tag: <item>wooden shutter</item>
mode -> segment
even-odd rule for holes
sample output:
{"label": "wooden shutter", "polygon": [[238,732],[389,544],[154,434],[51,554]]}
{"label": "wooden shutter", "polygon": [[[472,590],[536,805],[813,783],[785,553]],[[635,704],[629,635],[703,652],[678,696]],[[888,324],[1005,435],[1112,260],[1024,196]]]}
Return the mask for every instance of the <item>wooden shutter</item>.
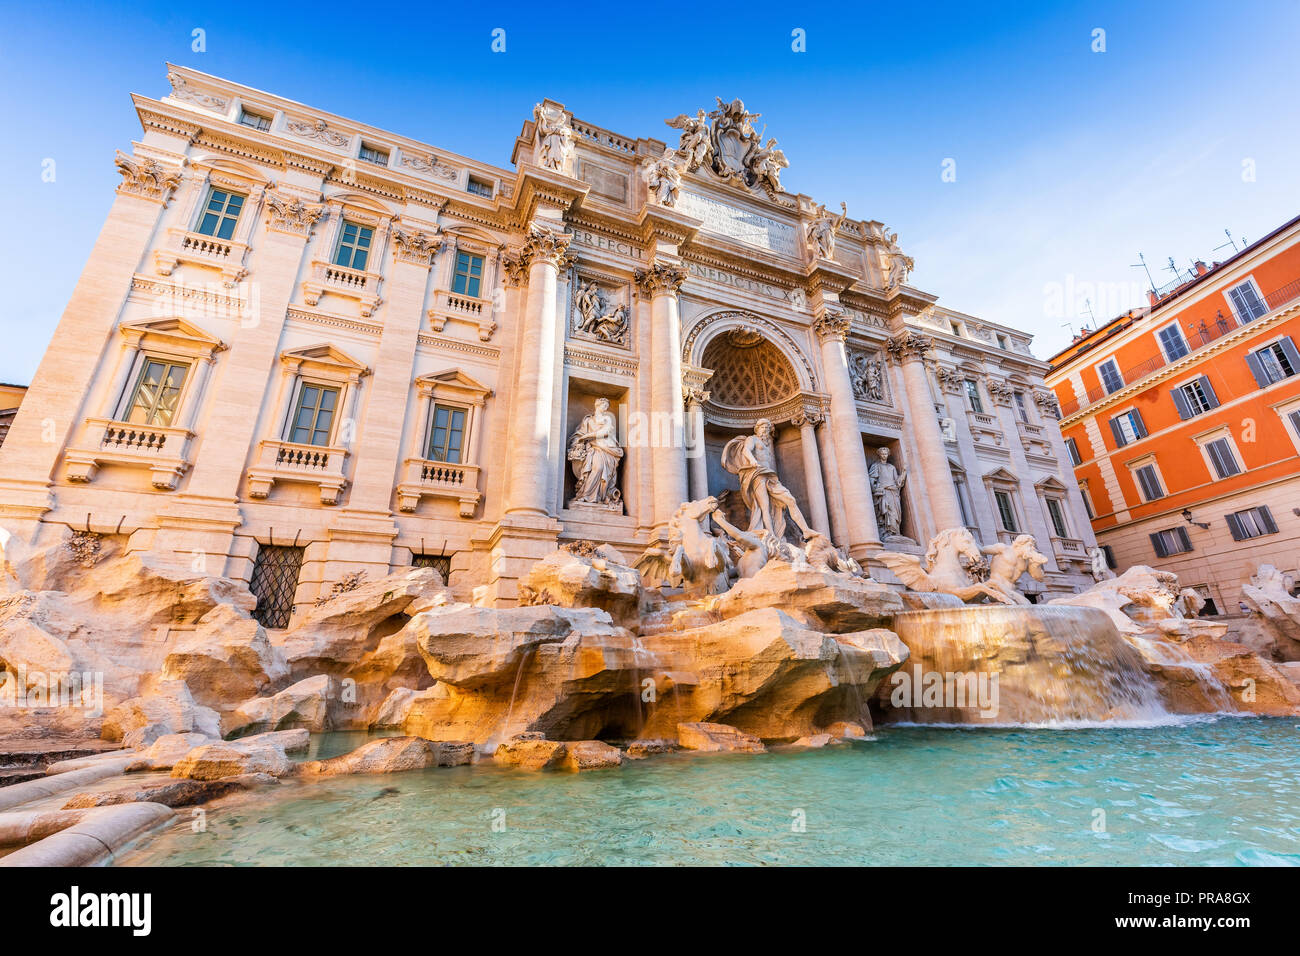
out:
{"label": "wooden shutter", "polygon": [[1247,352],[1246,359],[1249,368],[1256,381],[1258,388],[1264,388],[1270,384],[1270,379],[1261,362],[1258,356],[1255,352]]}
{"label": "wooden shutter", "polygon": [[1139,439],[1146,437],[1148,433],[1141,415],[1137,409],[1133,409],[1130,413],[1135,433]]}
{"label": "wooden shutter", "polygon": [[1225,515],[1225,519],[1228,525],[1233,538],[1236,542],[1245,539],[1246,534],[1236,513]]}
{"label": "wooden shutter", "polygon": [[1118,418],[1112,418],[1109,422],[1116,445],[1121,447],[1127,444],[1127,441],[1120,426]]}
{"label": "wooden shutter", "polygon": [[1192,546],[1188,532],[1185,527],[1180,526],[1175,529],[1182,551],[1192,551]]}
{"label": "wooden shutter", "polygon": [[1279,529],[1275,522],[1267,505],[1261,505],[1256,509],[1262,524],[1268,533],[1277,533]]}
{"label": "wooden shutter", "polygon": [[1169,556],[1168,550],[1163,538],[1162,533],[1158,532],[1149,535],[1152,544],[1157,557],[1163,558]]}
{"label": "wooden shutter", "polygon": [[1276,343],[1282,350],[1288,359],[1290,363],[1294,373],[1300,374],[1300,352],[1290,337],[1284,337]]}
{"label": "wooden shutter", "polygon": [[1208,402],[1209,408],[1216,408],[1221,404],[1217,398],[1217,396],[1207,376],[1201,376],[1199,380],[1201,387]]}
{"label": "wooden shutter", "polygon": [[1186,420],[1194,416],[1182,387],[1176,387],[1171,390],[1171,395],[1181,420]]}

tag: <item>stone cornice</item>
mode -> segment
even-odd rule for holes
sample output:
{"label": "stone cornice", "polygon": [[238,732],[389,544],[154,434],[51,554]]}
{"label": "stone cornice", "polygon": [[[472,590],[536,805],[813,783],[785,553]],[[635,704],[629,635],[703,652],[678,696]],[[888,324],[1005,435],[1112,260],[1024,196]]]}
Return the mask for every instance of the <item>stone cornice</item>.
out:
{"label": "stone cornice", "polygon": [[674,208],[648,203],[640,211],[637,220],[640,241],[648,244],[656,240],[666,240],[680,246],[694,239],[702,224],[701,221]]}
{"label": "stone cornice", "polygon": [[903,321],[903,317],[907,315],[916,315],[936,302],[938,297],[915,289],[909,286],[902,286],[890,292],[886,303],[889,319],[893,322],[898,323]]}
{"label": "stone cornice", "polygon": [[813,293],[827,291],[840,294],[856,282],[858,278],[856,272],[838,263],[818,258],[808,269],[806,274],[808,292]]}
{"label": "stone cornice", "polygon": [[513,195],[513,210],[516,223],[522,225],[532,221],[540,206],[549,206],[567,213],[580,207],[590,190],[589,186],[565,174],[544,169],[524,161],[520,166]]}

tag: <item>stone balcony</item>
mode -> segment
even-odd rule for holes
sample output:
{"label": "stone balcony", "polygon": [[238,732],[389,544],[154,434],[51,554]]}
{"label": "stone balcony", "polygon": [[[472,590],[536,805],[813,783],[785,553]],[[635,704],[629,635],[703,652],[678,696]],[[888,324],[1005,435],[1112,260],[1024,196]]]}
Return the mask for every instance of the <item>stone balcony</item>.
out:
{"label": "stone balcony", "polygon": [[263,440],[259,445],[257,459],[247,475],[249,496],[259,499],[267,498],[276,481],[306,483],[318,486],[321,504],[336,505],[348,482],[343,470],[348,453],[346,448],[293,443],[279,440]]}
{"label": "stone balcony", "polygon": [[434,295],[434,306],[427,312],[433,332],[441,332],[450,318],[477,325],[480,341],[489,342],[497,327],[492,299],[468,296],[444,290],[437,290]]}
{"label": "stone balcony", "polygon": [[194,434],[186,428],[138,425],[106,419],[86,419],[77,438],[69,447],[65,455],[65,476],[70,482],[90,483],[102,465],[107,464],[150,470],[152,485],[157,489],[170,491],[176,489],[180,479],[190,467],[190,445]]}
{"label": "stone balcony", "polygon": [[321,296],[327,293],[356,299],[360,305],[360,315],[369,319],[382,300],[379,295],[381,276],[377,273],[354,269],[317,260],[312,263],[310,276],[303,284],[304,301],[310,306],[316,306]]}
{"label": "stone balcony", "polygon": [[167,234],[166,244],[154,253],[157,272],[163,276],[170,276],[176,267],[182,263],[190,263],[220,269],[224,284],[227,288],[232,287],[248,274],[243,264],[248,247],[246,244],[172,228]]}
{"label": "stone balcony", "polygon": [[403,469],[404,480],[397,487],[398,510],[406,513],[415,512],[422,497],[433,497],[453,499],[459,502],[460,517],[473,517],[476,506],[481,497],[478,487],[478,465],[448,463],[418,458],[409,458],[404,462]]}
{"label": "stone balcony", "polygon": [[1059,556],[1074,560],[1080,560],[1086,558],[1084,543],[1081,539],[1065,538],[1053,535],[1051,539],[1055,552]]}

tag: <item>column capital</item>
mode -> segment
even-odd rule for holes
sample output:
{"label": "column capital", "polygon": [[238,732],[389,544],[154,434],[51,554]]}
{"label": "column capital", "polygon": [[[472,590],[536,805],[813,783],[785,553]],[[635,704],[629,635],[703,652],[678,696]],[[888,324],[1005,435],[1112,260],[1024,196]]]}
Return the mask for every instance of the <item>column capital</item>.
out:
{"label": "column capital", "polygon": [[392,250],[395,261],[406,262],[427,268],[431,267],[433,258],[443,243],[443,237],[438,227],[433,227],[430,234],[421,229],[404,228],[399,225],[394,227],[392,234],[394,240]]}
{"label": "column capital", "polygon": [[683,386],[683,396],[685,404],[690,408],[702,407],[708,400],[710,396],[710,392],[702,388],[695,387],[685,384]]}
{"label": "column capital", "polygon": [[653,297],[664,293],[676,295],[687,277],[686,271],[678,265],[664,263],[657,263],[644,270],[636,270],[635,280],[639,288],[645,293]]}
{"label": "column capital", "polygon": [[791,419],[791,423],[796,427],[802,429],[806,426],[811,427],[815,427],[823,423],[824,418],[821,412],[815,409],[805,408],[798,413]]}
{"label": "column capital", "polygon": [[1000,378],[987,377],[986,386],[993,401],[996,405],[1008,406],[1012,403],[1014,390],[1008,382]]}
{"label": "column capital", "polygon": [[533,222],[529,227],[527,236],[521,250],[521,258],[530,266],[537,262],[547,263],[558,269],[567,258],[567,250],[573,235]]}
{"label": "column capital", "polygon": [[851,317],[841,309],[826,307],[813,322],[813,329],[821,340],[835,339],[844,340],[851,329]]}
{"label": "column capital", "polygon": [[165,166],[153,157],[134,157],[118,151],[114,162],[123,179],[117,188],[118,193],[138,196],[165,206],[182,181],[182,169]]}
{"label": "column capital", "polygon": [[910,357],[924,360],[925,354],[934,349],[934,339],[911,330],[907,330],[899,334],[891,337],[887,342],[886,346],[888,354],[897,361]]}

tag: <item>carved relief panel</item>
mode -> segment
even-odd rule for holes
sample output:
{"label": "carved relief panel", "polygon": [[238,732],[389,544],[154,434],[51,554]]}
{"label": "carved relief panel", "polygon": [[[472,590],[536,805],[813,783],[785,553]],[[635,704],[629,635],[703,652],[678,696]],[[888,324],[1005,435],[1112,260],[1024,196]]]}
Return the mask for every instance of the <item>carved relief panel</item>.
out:
{"label": "carved relief panel", "polygon": [[848,348],[849,371],[855,397],[859,400],[892,405],[884,362],[884,356],[880,351],[871,349]]}
{"label": "carved relief panel", "polygon": [[594,342],[629,349],[631,345],[631,288],[627,281],[575,268],[570,286],[569,330],[571,339]]}

